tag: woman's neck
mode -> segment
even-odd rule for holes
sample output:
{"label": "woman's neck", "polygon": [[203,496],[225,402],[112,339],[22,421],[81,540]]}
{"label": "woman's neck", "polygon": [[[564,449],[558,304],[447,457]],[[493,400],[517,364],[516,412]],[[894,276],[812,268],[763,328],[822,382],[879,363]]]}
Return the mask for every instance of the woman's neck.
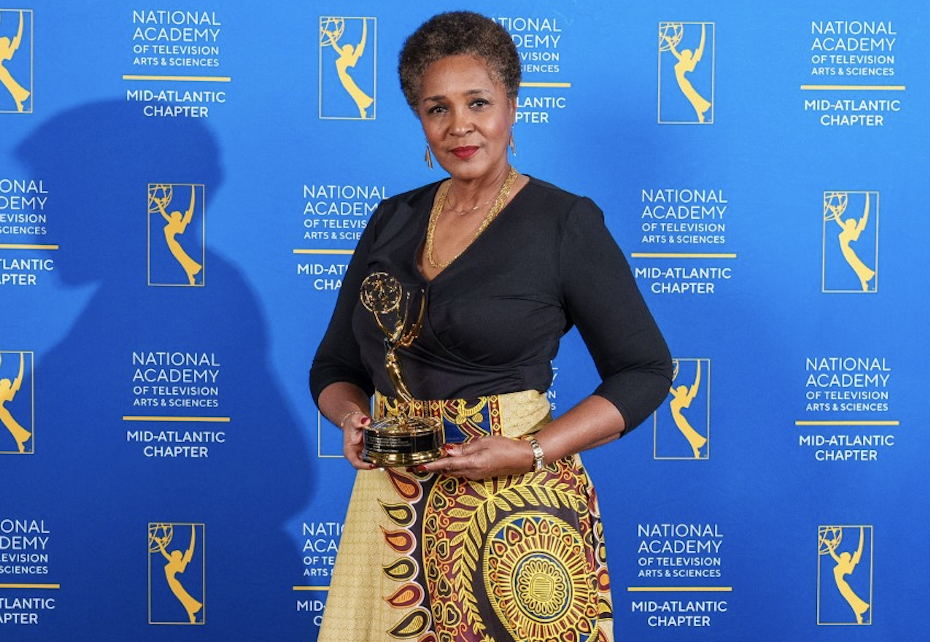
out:
{"label": "woman's neck", "polygon": [[493,171],[472,179],[463,179],[452,176],[447,199],[447,206],[457,212],[466,213],[474,209],[480,209],[481,205],[489,203],[496,197],[508,175],[510,168],[510,164],[506,162]]}

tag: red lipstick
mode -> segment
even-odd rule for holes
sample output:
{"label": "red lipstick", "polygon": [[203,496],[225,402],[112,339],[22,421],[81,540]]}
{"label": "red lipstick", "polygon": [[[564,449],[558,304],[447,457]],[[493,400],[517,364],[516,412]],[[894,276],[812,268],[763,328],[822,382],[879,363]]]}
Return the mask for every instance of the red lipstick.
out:
{"label": "red lipstick", "polygon": [[478,151],[479,147],[475,146],[464,146],[460,147],[452,148],[451,152],[459,158],[464,159],[470,158],[472,156]]}

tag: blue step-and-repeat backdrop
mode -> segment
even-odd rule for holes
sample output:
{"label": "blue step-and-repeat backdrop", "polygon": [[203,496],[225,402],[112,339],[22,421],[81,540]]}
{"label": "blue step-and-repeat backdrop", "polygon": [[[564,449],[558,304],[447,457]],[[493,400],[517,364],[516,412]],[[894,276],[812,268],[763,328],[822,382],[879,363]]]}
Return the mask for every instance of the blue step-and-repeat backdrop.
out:
{"label": "blue step-and-repeat backdrop", "polygon": [[[462,8],[460,3],[302,2],[37,0],[0,7],[0,636],[4,640],[316,640],[354,471],[341,457],[340,432],[319,415],[307,391],[307,370],[332,309],[351,251],[379,200],[442,177],[423,163],[425,139],[398,88],[395,60],[404,37],[434,12]],[[619,638],[634,640],[902,640],[922,637],[930,572],[925,553],[928,518],[927,339],[930,140],[927,51],[930,5],[921,1],[658,2],[473,0],[466,7],[493,17],[512,34],[523,62],[514,165],[521,171],[593,198],[602,208],[671,347],[677,370],[668,398],[650,420],[622,440],[585,455],[603,507]],[[596,386],[595,370],[575,332],[563,342],[549,396],[558,415]]]}

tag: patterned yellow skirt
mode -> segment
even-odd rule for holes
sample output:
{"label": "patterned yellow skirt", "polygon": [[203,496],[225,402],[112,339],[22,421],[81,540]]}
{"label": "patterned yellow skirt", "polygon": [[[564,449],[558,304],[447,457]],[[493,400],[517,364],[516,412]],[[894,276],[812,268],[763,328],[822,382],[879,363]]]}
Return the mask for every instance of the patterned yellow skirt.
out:
{"label": "patterned yellow skirt", "polygon": [[[340,544],[319,639],[323,642],[381,642],[398,639],[424,642],[612,642],[612,607],[602,525],[593,487],[577,455],[552,463],[541,472],[474,482],[444,475],[411,473],[402,468],[358,472]],[[543,394],[533,391],[486,397],[472,401],[457,400],[414,402],[411,415],[442,417],[448,441],[466,441],[489,433],[517,438],[537,431],[550,420],[548,401]],[[381,397],[376,401],[376,417],[391,415],[392,407]]]}

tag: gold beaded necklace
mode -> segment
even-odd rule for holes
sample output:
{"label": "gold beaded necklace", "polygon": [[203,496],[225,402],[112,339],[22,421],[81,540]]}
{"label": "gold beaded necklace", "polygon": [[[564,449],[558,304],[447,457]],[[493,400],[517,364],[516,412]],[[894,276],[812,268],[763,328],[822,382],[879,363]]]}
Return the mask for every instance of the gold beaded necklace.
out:
{"label": "gold beaded necklace", "polygon": [[431,211],[427,229],[426,244],[426,254],[428,263],[435,269],[442,270],[449,266],[454,261],[478,238],[501,211],[509,196],[518,174],[512,166],[491,208],[472,238],[466,246],[448,261],[442,262],[436,261],[434,257],[434,235],[437,222],[444,208],[446,198],[451,183],[447,182],[440,186],[435,203]]}

